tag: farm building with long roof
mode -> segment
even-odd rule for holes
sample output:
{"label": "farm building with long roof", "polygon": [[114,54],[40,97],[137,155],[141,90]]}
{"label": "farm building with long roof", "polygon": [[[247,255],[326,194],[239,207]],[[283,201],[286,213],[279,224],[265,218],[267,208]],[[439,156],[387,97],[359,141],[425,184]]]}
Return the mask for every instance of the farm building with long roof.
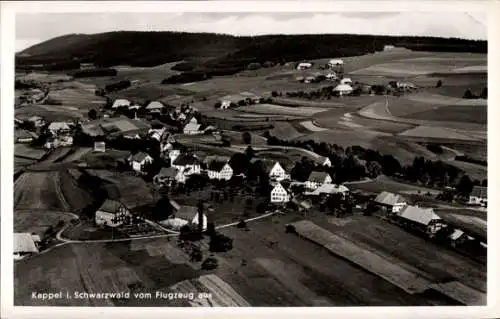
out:
{"label": "farm building with long roof", "polygon": [[436,233],[440,229],[446,225],[440,216],[437,215],[432,208],[423,208],[416,206],[406,205],[399,211],[394,214],[404,225],[413,228],[431,235]]}

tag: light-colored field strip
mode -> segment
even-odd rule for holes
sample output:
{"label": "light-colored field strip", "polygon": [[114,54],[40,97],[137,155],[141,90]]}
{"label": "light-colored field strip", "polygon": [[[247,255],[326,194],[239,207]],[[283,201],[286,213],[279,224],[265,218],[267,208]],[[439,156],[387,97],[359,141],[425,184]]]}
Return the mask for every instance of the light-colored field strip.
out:
{"label": "light-colored field strip", "polygon": [[316,125],[316,124],[309,120],[310,121],[304,121],[299,123],[303,126],[303,127],[313,132],[316,132],[325,131],[328,129],[320,127]]}
{"label": "light-colored field strip", "polygon": [[454,70],[451,71],[454,73],[475,72],[487,72],[488,68],[487,65],[474,65],[472,66],[468,66],[454,69]]}
{"label": "light-colored field strip", "polygon": [[418,276],[374,253],[360,247],[347,239],[338,236],[326,230],[307,220],[303,220],[293,224],[298,234],[324,247],[333,253],[347,259],[352,262],[362,267],[369,272],[373,273],[404,290],[409,294],[420,293],[428,289],[431,283],[427,280]]}
{"label": "light-colored field strip", "polygon": [[418,102],[436,105],[465,105],[476,106],[487,105],[487,100],[483,99],[465,99],[446,96],[438,94],[410,94],[406,96],[405,95],[405,99]]}
{"label": "light-colored field strip", "polygon": [[240,295],[228,284],[219,277],[215,275],[211,274],[209,275],[202,276],[197,280],[202,284],[203,284],[212,295],[212,300],[215,304],[219,306],[230,307],[248,307],[252,305]]}
{"label": "light-colored field strip", "polygon": [[303,106],[295,107],[291,107],[269,104],[256,104],[248,106],[244,106],[237,109],[239,111],[267,114],[289,115],[292,116],[310,116],[320,112],[323,112],[328,110],[327,108],[313,107],[301,107]]}
{"label": "light-colored field strip", "polygon": [[487,295],[477,290],[467,286],[457,281],[453,281],[448,283],[431,285],[431,288],[440,292],[447,296],[464,304],[468,306],[473,306],[486,305],[487,301]]}
{"label": "light-colored field strip", "polygon": [[478,139],[464,134],[462,134],[457,130],[449,129],[442,127],[437,127],[421,125],[420,126],[407,130],[398,134],[398,135],[403,136],[411,137],[434,138],[454,139],[459,140],[474,141]]}

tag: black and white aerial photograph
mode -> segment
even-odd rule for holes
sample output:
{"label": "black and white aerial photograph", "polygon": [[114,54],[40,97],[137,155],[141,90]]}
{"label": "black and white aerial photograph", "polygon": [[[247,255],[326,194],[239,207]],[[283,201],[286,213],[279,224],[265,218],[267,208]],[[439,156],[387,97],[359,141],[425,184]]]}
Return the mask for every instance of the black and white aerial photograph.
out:
{"label": "black and white aerial photograph", "polygon": [[114,12],[16,12],[15,19],[14,97],[9,108],[13,109],[13,257],[13,306],[116,307],[351,307],[374,306],[487,306],[487,262],[488,158],[487,154],[488,68],[487,12],[448,11],[322,12]]}

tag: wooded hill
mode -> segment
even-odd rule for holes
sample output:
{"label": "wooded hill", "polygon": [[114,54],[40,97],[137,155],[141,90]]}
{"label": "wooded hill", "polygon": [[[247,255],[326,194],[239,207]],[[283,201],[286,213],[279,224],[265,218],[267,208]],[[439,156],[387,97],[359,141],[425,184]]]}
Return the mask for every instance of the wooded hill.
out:
{"label": "wooded hill", "polygon": [[263,63],[267,61],[278,63],[308,59],[362,55],[382,50],[385,45],[389,44],[414,50],[429,51],[487,53],[487,42],[452,38],[412,37],[379,36],[363,35],[333,35],[329,34],[309,35],[272,35],[245,37],[208,33],[154,32],[119,31],[89,35],[73,34],[58,37],[33,46],[16,55],[16,66],[43,65],[49,69],[64,70],[77,68],[77,63],[93,63],[98,67],[108,67],[116,65],[144,66],[154,66],[170,62],[183,60],[191,61],[192,65],[185,67],[184,71],[201,71],[219,69],[242,69],[252,62]]}

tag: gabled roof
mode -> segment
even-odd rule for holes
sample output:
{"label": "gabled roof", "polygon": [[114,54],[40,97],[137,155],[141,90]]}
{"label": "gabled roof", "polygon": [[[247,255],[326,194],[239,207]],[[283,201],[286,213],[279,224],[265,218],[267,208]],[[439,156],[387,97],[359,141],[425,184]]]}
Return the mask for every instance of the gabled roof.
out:
{"label": "gabled roof", "polygon": [[227,162],[216,161],[212,161],[208,166],[208,170],[219,172],[222,170],[227,163]]}
{"label": "gabled roof", "polygon": [[112,108],[117,108],[122,106],[126,106],[126,107],[130,106],[130,101],[126,99],[118,99],[116,100],[115,100],[112,106]]}
{"label": "gabled roof", "polygon": [[176,218],[184,219],[190,221],[196,216],[198,212],[198,208],[194,206],[182,205],[181,205],[174,214]]}
{"label": "gabled roof", "polygon": [[193,123],[189,122],[191,123],[187,123],[184,128],[185,131],[199,131],[199,130],[201,126],[200,124]]}
{"label": "gabled roof", "polygon": [[423,225],[428,225],[433,220],[442,220],[439,216],[435,214],[433,208],[422,208],[415,206],[411,206],[406,206],[400,211],[396,213],[399,217],[416,222]]}
{"label": "gabled roof", "polygon": [[334,91],[352,91],[353,89],[350,85],[346,84],[341,84],[337,85],[334,89]]}
{"label": "gabled roof", "polygon": [[199,160],[195,157],[191,155],[185,154],[180,154],[175,160],[173,164],[174,165],[181,166],[190,165],[194,165],[199,163]]}
{"label": "gabled roof", "polygon": [[52,131],[53,130],[57,131],[58,130],[69,130],[70,128],[70,126],[65,122],[53,122],[49,124],[48,129]]}
{"label": "gabled roof", "polygon": [[343,185],[327,184],[322,184],[324,185],[320,185],[316,190],[309,194],[313,195],[328,194],[345,193],[349,191],[349,189]]}
{"label": "gabled roof", "polygon": [[98,210],[101,211],[109,213],[115,213],[119,212],[120,207],[124,206],[121,202],[114,200],[110,199],[106,199],[103,204],[102,204]]}
{"label": "gabled roof", "polygon": [[281,189],[285,191],[286,193],[286,189],[280,184],[282,183],[276,183],[276,184],[272,190],[271,192],[274,192],[276,190]]}
{"label": "gabled roof", "polygon": [[463,231],[459,229],[455,229],[454,232],[448,237],[452,240],[456,240],[461,237],[464,233]]}
{"label": "gabled roof", "polygon": [[205,164],[209,164],[214,161],[223,162],[227,163],[228,162],[230,161],[230,157],[225,156],[213,155],[207,155],[203,160],[203,161]]}
{"label": "gabled roof", "polygon": [[34,239],[32,234],[28,233],[14,233],[14,241],[13,239],[14,247],[13,252],[16,253],[27,253],[31,252],[34,253],[38,253],[38,249],[35,244]]}
{"label": "gabled roof", "polygon": [[316,171],[312,171],[309,176],[308,179],[308,181],[312,182],[323,183],[326,177],[330,175],[326,172]]}
{"label": "gabled roof", "polygon": [[134,154],[131,159],[133,161],[138,162],[142,162],[145,158],[149,156],[147,153],[141,152],[137,152],[139,153]]}
{"label": "gabled roof", "polygon": [[376,203],[384,205],[393,206],[398,203],[403,203],[407,201],[400,195],[392,193],[386,191],[382,191],[374,200]]}
{"label": "gabled roof", "polygon": [[156,101],[153,101],[149,103],[146,107],[147,110],[150,110],[161,109],[165,106],[160,102]]}
{"label": "gabled roof", "polygon": [[170,200],[169,202],[176,211],[179,210],[180,206],[181,207],[175,200],[171,199]]}
{"label": "gabled roof", "polygon": [[470,194],[470,196],[473,196],[481,198],[487,198],[487,187],[479,186],[474,186]]}
{"label": "gabled roof", "polygon": [[177,169],[173,167],[162,167],[157,176],[169,177],[174,178],[176,177],[178,173],[178,169]]}

